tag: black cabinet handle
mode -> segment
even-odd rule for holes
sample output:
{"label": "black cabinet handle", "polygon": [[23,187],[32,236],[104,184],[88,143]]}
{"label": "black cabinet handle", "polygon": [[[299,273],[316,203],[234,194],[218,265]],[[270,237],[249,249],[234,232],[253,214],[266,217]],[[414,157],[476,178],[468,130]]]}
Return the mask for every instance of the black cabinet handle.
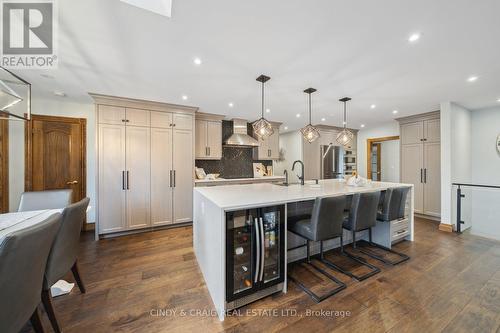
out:
{"label": "black cabinet handle", "polygon": [[210,147],[208,147],[208,156],[210,156],[211,150],[210,152]]}
{"label": "black cabinet handle", "polygon": [[122,171],[122,190],[123,190],[127,189],[125,187],[125,180],[126,182],[125,177],[125,171]]}
{"label": "black cabinet handle", "polygon": [[420,172],[421,183],[423,183],[423,170],[421,167]]}
{"label": "black cabinet handle", "polygon": [[169,173],[169,187],[172,187],[172,170],[170,170]]}
{"label": "black cabinet handle", "polygon": [[127,171],[126,174],[126,181],[127,185],[126,186],[127,190],[131,189],[129,187],[129,171]]}
{"label": "black cabinet handle", "polygon": [[176,172],[177,171],[173,170],[173,187],[176,187]]}
{"label": "black cabinet handle", "polygon": [[426,170],[427,170],[425,167],[424,172],[424,183],[427,183],[427,174]]}

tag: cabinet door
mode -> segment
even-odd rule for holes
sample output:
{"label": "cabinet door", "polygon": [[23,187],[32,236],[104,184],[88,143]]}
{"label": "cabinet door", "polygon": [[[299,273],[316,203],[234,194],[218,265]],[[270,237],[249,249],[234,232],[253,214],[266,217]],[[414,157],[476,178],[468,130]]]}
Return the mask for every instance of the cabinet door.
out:
{"label": "cabinet door", "polygon": [[173,201],[174,213],[174,223],[187,222],[192,221],[193,191],[193,136],[192,131],[186,130],[181,130],[174,128],[173,135],[173,153],[174,191],[173,189],[174,197]]}
{"label": "cabinet door", "polygon": [[125,108],[121,107],[103,105],[99,105],[98,108],[99,113],[98,120],[99,124],[114,124],[118,125],[120,124],[124,124],[126,119],[125,112]]}
{"label": "cabinet door", "polygon": [[172,223],[173,213],[172,207],[173,189],[170,177],[172,169],[172,129],[152,128],[151,131],[151,222],[153,226],[168,224]]}
{"label": "cabinet door", "polygon": [[423,122],[421,121],[420,121],[412,123],[406,124],[401,125],[401,143],[402,145],[407,144],[412,144],[421,143],[423,138],[424,138],[423,126]]}
{"label": "cabinet door", "polygon": [[125,200],[126,196],[125,183],[125,125],[120,125],[99,124],[98,129],[99,136],[98,139],[98,180],[98,191],[99,195],[98,206],[98,229],[99,234],[121,231],[125,230],[126,226],[126,204]]}
{"label": "cabinet door", "polygon": [[269,137],[268,146],[269,153],[269,157],[274,160],[279,159],[279,128],[274,128],[274,134]]}
{"label": "cabinet door", "polygon": [[[319,139],[311,143],[307,142],[300,133],[302,144],[303,154],[302,159],[304,163],[305,169],[304,173],[306,180],[316,179],[320,179],[320,164],[321,160],[320,153],[320,146]],[[290,176],[293,181],[298,181],[294,174],[300,174],[300,165],[297,165],[297,170],[293,172]]]}
{"label": "cabinet door", "polygon": [[423,145],[420,143],[417,144],[409,145],[402,145],[401,154],[401,183],[414,184],[414,192],[415,196],[414,201],[414,208],[416,213],[424,214],[424,210],[423,169]]}
{"label": "cabinet door", "polygon": [[195,159],[204,159],[208,156],[207,133],[207,120],[195,120]]}
{"label": "cabinet door", "polygon": [[441,179],[440,174],[440,143],[426,143],[423,145],[424,149],[424,214],[433,216],[440,217],[441,201],[440,203],[441,198],[440,183]]}
{"label": "cabinet door", "polygon": [[190,114],[173,113],[173,122],[175,129],[182,130],[188,130],[192,131],[193,127],[193,116]]}
{"label": "cabinet door", "polygon": [[257,138],[257,139],[259,143],[259,147],[253,149],[253,159],[256,160],[267,160],[271,159],[269,155],[269,138],[262,139],[258,137]]}
{"label": "cabinet door", "polygon": [[144,127],[127,126],[126,131],[126,150],[127,182],[127,227],[130,229],[142,228],[150,225],[150,132],[150,128]]}
{"label": "cabinet door", "polygon": [[432,142],[430,143],[440,142],[440,119],[434,119],[430,120],[424,121],[424,134],[425,142]]}
{"label": "cabinet door", "polygon": [[215,121],[207,121],[207,137],[208,157],[212,159],[222,159],[222,123]]}
{"label": "cabinet door", "polygon": [[173,118],[173,114],[168,112],[165,112],[151,111],[151,127],[160,128],[171,128],[172,126]]}
{"label": "cabinet door", "polygon": [[141,109],[127,108],[126,111],[126,118],[127,120],[126,125],[129,126],[133,126],[150,127],[150,111]]}

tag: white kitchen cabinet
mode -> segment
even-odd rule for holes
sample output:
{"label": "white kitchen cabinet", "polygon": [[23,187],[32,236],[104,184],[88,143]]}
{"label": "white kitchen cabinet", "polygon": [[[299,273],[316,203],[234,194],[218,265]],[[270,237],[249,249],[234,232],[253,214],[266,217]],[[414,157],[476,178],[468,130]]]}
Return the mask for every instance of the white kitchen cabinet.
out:
{"label": "white kitchen cabinet", "polygon": [[259,141],[259,147],[253,148],[253,160],[275,160],[279,159],[279,129],[281,123],[272,122],[274,133],[268,137],[264,139],[260,138],[254,134],[253,136]]}
{"label": "white kitchen cabinet", "polygon": [[134,229],[148,227],[150,224],[150,134],[150,128],[146,127],[126,126],[126,185],[127,189],[126,193],[127,221],[127,225],[128,229]]}
{"label": "white kitchen cabinet", "polygon": [[397,119],[400,121],[401,145],[401,182],[405,183],[414,184],[415,198],[415,212],[426,216],[439,218],[441,206],[440,199],[440,125],[439,112],[433,112],[420,115]]}
{"label": "white kitchen cabinet", "polygon": [[222,158],[222,120],[223,116],[204,114],[200,114],[196,116],[195,127],[195,159],[213,160]]}
{"label": "white kitchen cabinet", "polygon": [[[194,157],[194,116],[195,108],[172,106],[163,103],[130,101],[122,98],[116,99],[107,96],[93,95],[97,105],[98,151],[98,218],[96,230],[97,236],[184,222],[192,222],[192,201]],[[105,101],[107,105],[101,105],[99,101]],[[118,104],[110,106],[109,102]]]}
{"label": "white kitchen cabinet", "polygon": [[172,163],[173,156],[172,155],[172,130],[170,126],[169,128],[152,128],[151,131],[151,222],[153,226],[158,226],[173,223],[173,199],[172,172],[173,168]]}
{"label": "white kitchen cabinet", "polygon": [[120,232],[126,229],[126,189],[125,132],[125,127],[120,120],[120,125],[104,124],[100,124],[98,129],[99,143],[98,149],[99,171],[99,182],[98,186],[99,196],[98,204],[100,208],[98,212],[99,228],[100,233]]}

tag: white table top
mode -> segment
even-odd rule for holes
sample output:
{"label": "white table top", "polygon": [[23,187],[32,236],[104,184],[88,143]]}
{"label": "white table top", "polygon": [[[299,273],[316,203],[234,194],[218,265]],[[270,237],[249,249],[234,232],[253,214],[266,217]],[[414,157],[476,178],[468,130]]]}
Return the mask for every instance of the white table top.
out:
{"label": "white table top", "polygon": [[51,209],[47,210],[43,210],[20,212],[10,213],[4,214],[0,214],[0,244],[5,237],[11,233],[34,225],[43,221],[47,218],[53,214],[57,213],[61,213],[63,209]]}
{"label": "white table top", "polygon": [[267,181],[278,180],[283,180],[286,178],[283,176],[263,176],[265,177],[261,177],[239,178],[218,178],[210,180],[211,179],[197,179],[196,178],[195,183],[217,183],[234,182],[249,181],[247,182],[256,181],[264,181],[269,180]]}
{"label": "white table top", "polygon": [[318,197],[342,195],[381,190],[385,190],[392,187],[414,186],[410,184],[379,182],[371,182],[365,186],[359,187],[347,186],[344,180],[330,179],[332,180],[320,180],[318,185],[314,185],[314,181],[308,182],[303,186],[299,185],[282,186],[266,183],[238,185],[227,185],[212,187],[197,187],[193,190],[199,193],[222,209],[240,209],[270,205],[307,200],[313,200]]}

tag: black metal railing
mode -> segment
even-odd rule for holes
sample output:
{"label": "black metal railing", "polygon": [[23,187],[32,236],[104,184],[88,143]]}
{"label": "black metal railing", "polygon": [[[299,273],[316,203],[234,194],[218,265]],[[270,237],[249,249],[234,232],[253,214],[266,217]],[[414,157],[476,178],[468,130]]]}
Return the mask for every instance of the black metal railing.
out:
{"label": "black metal railing", "polygon": [[460,187],[470,187],[487,188],[500,189],[500,185],[488,185],[480,184],[458,183],[452,183],[452,186],[457,186],[457,206],[456,227],[456,231],[457,233],[461,233],[461,225],[465,223],[461,218],[461,199],[465,197],[465,196],[462,192],[462,188]]}

